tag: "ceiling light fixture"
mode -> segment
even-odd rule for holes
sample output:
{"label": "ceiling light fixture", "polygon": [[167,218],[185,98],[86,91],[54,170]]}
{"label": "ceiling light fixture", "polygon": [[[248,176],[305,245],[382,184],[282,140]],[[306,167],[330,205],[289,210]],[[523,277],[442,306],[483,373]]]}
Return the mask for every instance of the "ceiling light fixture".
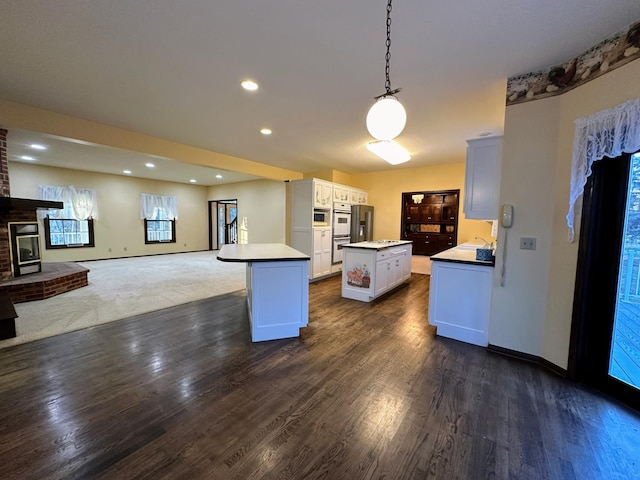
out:
{"label": "ceiling light fixture", "polygon": [[123,173],[129,175],[133,172],[130,170],[123,170]]}
{"label": "ceiling light fixture", "polygon": [[251,80],[245,80],[241,82],[241,86],[246,90],[250,91],[254,91],[258,89],[259,88],[257,83]]}
{"label": "ceiling light fixture", "polygon": [[263,128],[259,131],[264,135],[270,135],[272,134],[272,130],[268,128]]}
{"label": "ceiling light fixture", "polygon": [[34,161],[35,159],[35,158],[30,156],[24,155],[20,157],[22,160],[29,161]]}
{"label": "ceiling light fixture", "polygon": [[33,149],[38,150],[46,150],[46,146],[39,144],[32,144],[29,146]]}
{"label": "ceiling light fixture", "polygon": [[409,161],[411,158],[408,152],[403,147],[393,140],[379,140],[367,143],[367,149],[392,165],[400,164]]}
{"label": "ceiling light fixture", "polygon": [[147,163],[145,163],[145,166],[149,168],[154,168],[155,166],[156,165],[150,162]]}
{"label": "ceiling light fixture", "polygon": [[385,65],[385,88],[386,92],[381,95],[374,97],[376,101],[367,114],[366,123],[369,133],[375,138],[379,140],[390,140],[398,136],[402,131],[406,123],[406,113],[404,108],[394,95],[400,92],[401,88],[391,90],[390,75],[391,16],[392,4],[392,0],[388,0],[386,25],[387,29]]}
{"label": "ceiling light fixture", "polygon": [[215,178],[220,179],[224,178],[221,176],[223,175],[218,174],[215,176]]}
{"label": "ceiling light fixture", "polygon": [[189,179],[190,183],[197,183],[197,180],[195,179],[190,179],[190,181]]}

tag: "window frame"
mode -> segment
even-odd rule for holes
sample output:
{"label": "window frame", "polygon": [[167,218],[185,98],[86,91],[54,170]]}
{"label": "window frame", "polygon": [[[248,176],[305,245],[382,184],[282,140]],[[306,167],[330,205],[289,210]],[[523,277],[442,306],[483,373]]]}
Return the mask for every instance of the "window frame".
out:
{"label": "window frame", "polygon": [[[159,244],[176,243],[176,234],[175,219],[171,220],[165,219],[159,220],[161,219],[154,219],[152,220],[144,219],[144,230],[145,244]],[[149,222],[169,222],[171,225],[171,240],[149,240],[149,231],[148,226]]]}
{"label": "window frame", "polygon": [[87,222],[88,237],[88,242],[79,244],[53,244],[51,241],[51,234],[50,221],[75,222],[81,222],[81,220],[62,218],[51,218],[48,216],[43,219],[45,235],[45,249],[57,249],[80,248],[95,248],[95,243],[94,226],[92,217],[86,220],[83,220]]}

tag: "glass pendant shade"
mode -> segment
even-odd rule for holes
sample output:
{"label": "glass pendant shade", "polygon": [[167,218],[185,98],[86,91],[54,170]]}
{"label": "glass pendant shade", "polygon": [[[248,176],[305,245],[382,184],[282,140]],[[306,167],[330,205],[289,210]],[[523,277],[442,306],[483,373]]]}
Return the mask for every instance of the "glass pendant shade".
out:
{"label": "glass pendant shade", "polygon": [[372,136],[379,140],[390,140],[398,136],[404,128],[406,123],[406,113],[404,108],[400,102],[393,96],[384,96],[377,100],[375,104],[370,109],[367,115],[366,120],[367,129]]}
{"label": "glass pendant shade", "polygon": [[409,161],[411,158],[409,153],[401,146],[397,142],[390,140],[379,140],[367,144],[367,149],[392,165],[400,164]]}

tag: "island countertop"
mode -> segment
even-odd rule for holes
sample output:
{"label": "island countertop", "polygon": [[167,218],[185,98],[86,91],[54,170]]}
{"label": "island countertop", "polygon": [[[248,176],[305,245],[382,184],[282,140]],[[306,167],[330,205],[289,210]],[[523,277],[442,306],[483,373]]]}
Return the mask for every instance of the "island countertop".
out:
{"label": "island countertop", "polygon": [[476,259],[476,249],[483,247],[481,245],[465,243],[441,252],[430,257],[431,261],[439,261],[470,264],[493,267],[495,263],[492,261],[484,261]]}
{"label": "island countertop", "polygon": [[228,262],[258,262],[281,261],[289,261],[310,260],[309,256],[284,244],[274,243],[255,243],[253,244],[227,244],[222,246],[217,256],[217,260]]}
{"label": "island countertop", "polygon": [[373,240],[347,244],[342,245],[341,248],[357,248],[362,249],[381,250],[402,245],[412,244],[412,241],[408,240]]}

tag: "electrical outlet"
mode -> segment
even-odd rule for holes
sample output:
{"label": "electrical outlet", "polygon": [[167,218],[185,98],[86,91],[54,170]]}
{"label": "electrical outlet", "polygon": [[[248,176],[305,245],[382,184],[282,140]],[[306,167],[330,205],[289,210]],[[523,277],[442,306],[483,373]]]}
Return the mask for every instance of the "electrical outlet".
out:
{"label": "electrical outlet", "polygon": [[127,251],[127,247],[124,247],[124,251]]}
{"label": "electrical outlet", "polygon": [[525,250],[535,250],[536,248],[536,238],[534,237],[521,237],[520,240],[520,249]]}
{"label": "electrical outlet", "polygon": [[109,247],[108,252],[112,252],[112,248],[110,248]]}

